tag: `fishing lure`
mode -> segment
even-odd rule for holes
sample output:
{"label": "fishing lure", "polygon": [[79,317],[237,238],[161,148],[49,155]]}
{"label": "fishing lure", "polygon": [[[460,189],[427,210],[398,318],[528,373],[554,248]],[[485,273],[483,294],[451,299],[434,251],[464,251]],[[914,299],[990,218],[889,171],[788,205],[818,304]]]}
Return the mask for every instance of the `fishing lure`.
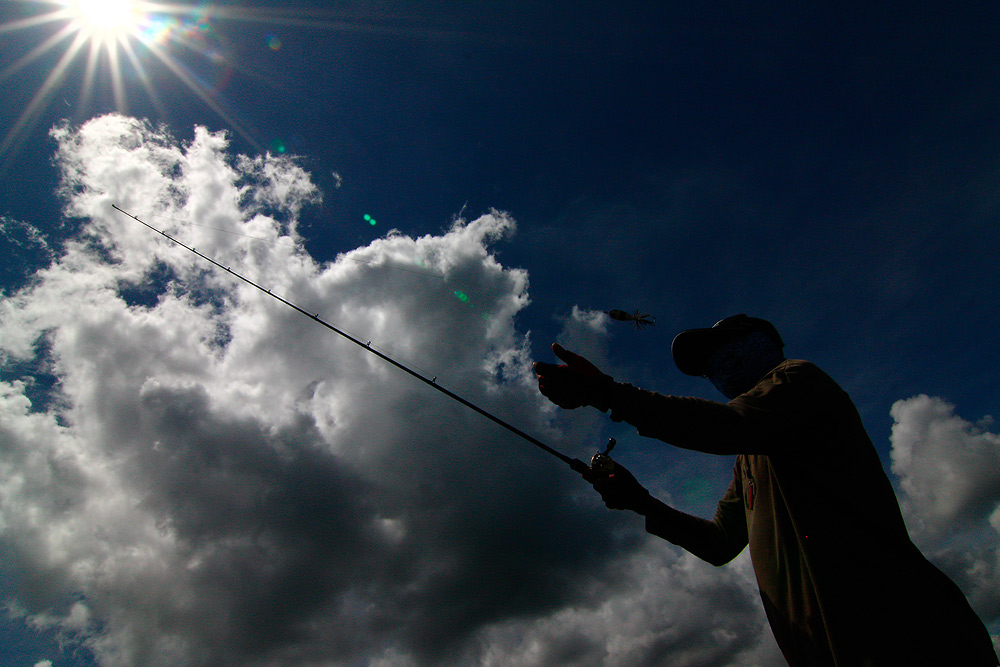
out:
{"label": "fishing lure", "polygon": [[626,322],[631,322],[635,324],[636,329],[641,330],[649,326],[655,325],[655,317],[649,314],[641,312],[637,310],[631,313],[621,310],[615,309],[606,312],[612,320]]}

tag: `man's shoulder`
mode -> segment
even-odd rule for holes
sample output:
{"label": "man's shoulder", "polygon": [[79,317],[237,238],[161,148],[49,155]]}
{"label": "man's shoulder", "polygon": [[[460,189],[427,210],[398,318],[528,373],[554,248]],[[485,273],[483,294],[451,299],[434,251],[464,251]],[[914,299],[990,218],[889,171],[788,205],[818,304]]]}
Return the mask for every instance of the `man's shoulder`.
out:
{"label": "man's shoulder", "polygon": [[824,371],[815,364],[809,361],[801,359],[790,359],[784,361],[773,370],[770,376],[772,382],[795,384],[808,384],[825,387],[831,390],[840,390],[839,385]]}
{"label": "man's shoulder", "polygon": [[846,394],[838,384],[814,363],[799,359],[790,359],[780,363],[751,390],[730,402],[730,406],[742,410],[763,411],[795,415],[796,420],[813,418],[820,412],[842,404]]}
{"label": "man's shoulder", "polygon": [[779,373],[819,375],[827,375],[815,364],[807,360],[799,359],[789,359],[782,361],[772,372]]}

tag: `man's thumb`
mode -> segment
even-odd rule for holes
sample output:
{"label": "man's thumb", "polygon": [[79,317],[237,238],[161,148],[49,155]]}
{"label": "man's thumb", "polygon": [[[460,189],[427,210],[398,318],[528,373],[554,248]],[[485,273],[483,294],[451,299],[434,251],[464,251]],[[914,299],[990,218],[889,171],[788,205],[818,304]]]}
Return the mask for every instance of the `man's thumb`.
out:
{"label": "man's thumb", "polygon": [[552,350],[557,358],[566,363],[572,365],[579,362],[582,358],[578,355],[564,348],[557,343],[552,343]]}

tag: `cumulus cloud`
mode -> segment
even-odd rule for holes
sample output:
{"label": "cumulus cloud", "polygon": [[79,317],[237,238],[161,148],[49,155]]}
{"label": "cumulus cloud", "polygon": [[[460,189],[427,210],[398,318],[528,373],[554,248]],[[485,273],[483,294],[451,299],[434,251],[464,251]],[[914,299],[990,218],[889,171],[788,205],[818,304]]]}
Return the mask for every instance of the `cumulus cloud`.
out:
{"label": "cumulus cloud", "polygon": [[892,432],[892,470],[899,478],[903,513],[915,541],[966,593],[976,609],[989,625],[1000,620],[1000,600],[996,594],[1000,587],[1000,436],[988,431],[993,419],[986,417],[974,424],[956,414],[954,406],[939,398],[919,395],[895,403],[890,411],[894,421]]}
{"label": "cumulus cloud", "polygon": [[[905,495],[904,506],[915,530],[930,539],[967,527],[990,515],[1000,504],[1000,437],[956,415],[954,406],[941,399],[921,395],[894,403],[890,413],[895,422],[892,431],[892,470],[900,479],[900,486]],[[982,423],[987,426],[991,422],[987,417]]]}
{"label": "cumulus cloud", "polygon": [[[225,136],[198,127],[186,143],[141,121],[114,115],[55,130],[67,214],[83,219],[82,232],[29,284],[0,300],[0,353],[6,367],[45,368],[55,381],[30,393],[27,375],[0,383],[0,538],[16,589],[8,609],[89,647],[102,665],[554,664],[594,665],[671,663],[709,665],[768,664],[775,654],[746,563],[719,571],[642,536],[640,523],[606,511],[585,485],[558,462],[251,287],[218,271],[111,208],[115,202],[353,335],[438,378],[438,382],[546,440],[561,441],[550,412],[533,387],[527,335],[515,328],[516,315],[528,302],[528,273],[499,264],[489,247],[517,230],[513,218],[498,211],[416,239],[395,232],[320,265],[305,252],[296,228],[298,210],[321,197],[307,174],[289,158],[231,156]],[[597,335],[600,321],[580,315],[574,331]]]}
{"label": "cumulus cloud", "polygon": [[490,648],[476,657],[476,662],[485,666],[518,665],[527,667],[600,665],[610,667],[621,665],[669,665],[697,667],[745,667],[779,665],[785,663],[759,609],[754,576],[747,552],[725,569],[713,569],[689,554],[662,553],[662,545],[653,543],[618,562],[616,574],[610,581],[594,583],[586,598],[543,617],[526,621],[519,619],[491,626],[482,632],[481,642]]}

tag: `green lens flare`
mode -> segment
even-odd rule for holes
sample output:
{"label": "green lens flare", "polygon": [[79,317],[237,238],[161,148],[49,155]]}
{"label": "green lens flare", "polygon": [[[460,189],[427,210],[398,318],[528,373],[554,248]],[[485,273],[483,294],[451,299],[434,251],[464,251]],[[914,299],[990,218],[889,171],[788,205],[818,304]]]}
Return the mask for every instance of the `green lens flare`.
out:
{"label": "green lens flare", "polygon": [[371,225],[374,226],[378,223],[376,221],[373,217],[368,214],[364,214],[363,218],[366,221]]}
{"label": "green lens flare", "polygon": [[464,303],[469,303],[470,298],[467,294],[461,291],[455,290],[454,294],[458,299]]}

